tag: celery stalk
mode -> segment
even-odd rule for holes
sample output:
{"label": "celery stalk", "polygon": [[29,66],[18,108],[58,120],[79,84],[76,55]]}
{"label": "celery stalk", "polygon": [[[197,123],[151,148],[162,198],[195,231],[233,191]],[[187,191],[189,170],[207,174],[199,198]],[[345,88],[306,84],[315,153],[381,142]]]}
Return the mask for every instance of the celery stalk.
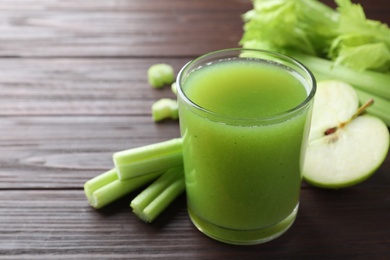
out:
{"label": "celery stalk", "polygon": [[[364,103],[371,98],[374,99],[374,104],[368,108],[367,109],[366,111],[370,114],[379,118],[389,127],[390,127],[390,100],[385,99],[377,95],[364,91],[361,90],[357,88],[352,85],[354,88],[358,96],[360,103],[362,104]],[[318,72],[314,72],[317,81],[333,79],[331,77]]]}
{"label": "celery stalk", "polygon": [[294,52],[289,55],[297,59],[310,69],[316,78],[317,81],[323,80],[336,79],[343,81],[352,85],[358,94],[359,100],[362,104],[371,98],[374,98],[374,105],[367,109],[368,113],[377,117],[384,121],[385,124],[390,127],[390,76],[383,73],[370,71],[358,72],[342,66],[336,65],[330,61],[302,54]]}
{"label": "celery stalk", "polygon": [[185,190],[184,173],[183,167],[178,167],[167,170],[165,173],[149,186],[135,198],[131,201],[130,206],[135,214],[142,220],[146,222],[151,222],[160,215],[162,211],[166,209],[172,201],[176,199]]}
{"label": "celery stalk", "polygon": [[109,204],[131,192],[143,186],[157,177],[163,173],[154,173],[141,176],[131,179],[124,181],[118,180],[116,171],[113,169],[106,172],[91,179],[84,184],[84,191],[89,203],[91,204],[91,206],[97,209],[101,208]]}
{"label": "celery stalk", "polygon": [[150,173],[157,172],[163,172],[173,167],[183,165],[182,156],[182,140],[179,138],[175,138],[170,140],[145,146],[127,150],[114,153],[113,158],[119,179],[124,180]]}
{"label": "celery stalk", "polygon": [[116,170],[114,168],[95,177],[89,180],[84,184],[84,188],[85,194],[89,202],[93,201],[93,192],[106,185],[118,179]]}
{"label": "celery stalk", "polygon": [[366,111],[370,114],[379,118],[389,127],[390,127],[390,100],[387,100],[382,98],[368,93],[357,89],[355,89],[358,95],[360,102],[363,103],[372,98],[374,99],[374,104],[368,108],[367,109]]}
{"label": "celery stalk", "polygon": [[390,75],[383,73],[366,70],[361,72],[351,69],[341,65],[337,65],[333,62],[328,60],[304,54],[297,52],[289,52],[288,54],[302,63],[310,70],[316,75],[317,73],[328,76],[328,79],[337,79],[348,83],[359,89],[376,95],[385,99],[390,99]]}

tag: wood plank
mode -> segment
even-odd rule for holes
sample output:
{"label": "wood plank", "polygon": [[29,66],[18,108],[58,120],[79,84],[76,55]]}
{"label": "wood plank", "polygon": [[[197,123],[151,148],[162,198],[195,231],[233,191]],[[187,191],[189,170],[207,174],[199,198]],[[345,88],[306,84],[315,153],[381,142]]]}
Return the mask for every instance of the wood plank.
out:
{"label": "wood plank", "polygon": [[390,254],[388,226],[388,220],[390,216],[390,199],[384,195],[387,188],[369,190],[356,188],[337,192],[307,189],[303,190],[298,218],[292,228],[281,237],[271,242],[257,246],[237,247],[220,243],[208,238],[195,229],[188,218],[185,207],[185,196],[181,197],[152,224],[144,224],[134,216],[128,207],[128,203],[135,193],[100,211],[93,210],[87,203],[82,192],[78,190],[64,191],[49,190],[43,191],[0,191],[0,259],[19,259],[24,256],[30,259],[101,258],[129,258],[190,259],[233,259],[260,256],[264,258],[293,259],[311,258],[315,254],[317,259],[332,259],[336,256],[342,259],[384,259],[381,257]]}
{"label": "wood plank", "polygon": [[98,57],[119,56],[192,56],[223,48],[236,47],[242,34],[242,21],[240,15],[251,7],[250,1],[237,0],[221,1],[210,1],[206,0],[194,1],[166,0],[153,1],[153,4],[144,4],[142,0],[116,1],[87,1],[81,4],[77,1],[32,1],[26,6],[23,1],[2,1],[0,3],[0,15],[2,23],[0,27],[0,39],[1,43],[0,56],[6,57],[11,56],[25,57],[92,56]]}
{"label": "wood plank", "polygon": [[[131,0],[81,1],[73,0],[69,1],[53,0],[29,0],[29,4],[22,0],[0,0],[0,40],[1,44],[0,56],[7,57],[74,57],[151,56],[195,56],[218,49],[237,47],[243,31],[243,23],[240,15],[253,8],[250,0],[221,0],[213,1],[205,0],[195,1],[165,0],[153,1],[153,4],[144,4],[142,0]],[[385,0],[361,1],[369,18],[389,23],[388,8],[380,9],[376,6],[387,6]],[[334,6],[333,1],[327,0],[326,3]]]}
{"label": "wood plank", "polygon": [[188,2],[180,0],[155,0],[152,5],[140,0],[106,0],[102,1],[90,0],[85,0],[81,2],[77,0],[28,0],[28,5],[26,4],[26,0],[0,0],[0,10],[18,10],[23,11],[36,10],[59,11],[78,11],[93,12],[98,11],[105,12],[109,12],[113,11],[118,12],[126,12],[130,11],[139,12],[171,12],[175,11],[186,12],[196,11],[196,12],[208,10],[210,12],[237,12],[239,4],[240,5],[248,4],[249,1],[245,0],[226,0],[222,1],[218,0],[214,1],[201,0]]}
{"label": "wood plank", "polygon": [[0,118],[0,161],[1,168],[0,173],[0,189],[55,188],[82,188],[85,181],[112,168],[113,167],[112,154],[117,151],[128,149],[179,137],[179,126],[177,121],[168,121],[161,123],[154,123],[150,116],[138,117],[122,117],[106,116],[76,117],[71,116],[67,117],[6,117]]}
{"label": "wood plank", "polygon": [[157,100],[163,97],[175,98],[169,87],[162,89],[154,89],[147,83],[147,71],[150,66],[157,63],[167,63],[173,65],[176,74],[184,64],[188,62],[189,58],[127,59],[25,59],[12,58],[3,59],[0,63],[0,115],[114,115],[150,115],[150,106]]}

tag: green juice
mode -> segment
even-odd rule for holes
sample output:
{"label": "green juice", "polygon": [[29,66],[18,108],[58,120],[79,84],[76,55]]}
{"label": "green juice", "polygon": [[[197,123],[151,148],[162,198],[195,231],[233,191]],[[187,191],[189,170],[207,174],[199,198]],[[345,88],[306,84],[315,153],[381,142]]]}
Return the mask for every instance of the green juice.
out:
{"label": "green juice", "polygon": [[264,242],[279,236],[293,223],[296,215],[299,199],[301,176],[300,168],[302,161],[307,132],[309,108],[293,110],[307,99],[309,92],[298,73],[282,65],[253,59],[238,58],[211,62],[192,71],[182,82],[182,97],[179,96],[179,105],[181,132],[183,139],[183,150],[188,208],[191,219],[198,228],[207,235],[221,241],[236,244],[252,244]]}

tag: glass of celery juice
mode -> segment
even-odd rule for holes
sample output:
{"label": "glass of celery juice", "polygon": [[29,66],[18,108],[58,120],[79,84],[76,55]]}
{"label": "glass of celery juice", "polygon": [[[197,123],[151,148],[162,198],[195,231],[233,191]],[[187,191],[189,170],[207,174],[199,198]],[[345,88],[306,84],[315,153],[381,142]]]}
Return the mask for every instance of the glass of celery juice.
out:
{"label": "glass of celery juice", "polygon": [[200,231],[212,238],[229,244],[255,244],[267,242],[283,234],[293,223],[297,214],[301,180],[301,170],[310,123],[311,111],[316,84],[313,76],[302,64],[286,56],[271,52],[257,50],[229,49],[206,54],[186,64],[179,73],[177,80],[181,135],[183,139],[183,152],[188,210],[191,220]]}

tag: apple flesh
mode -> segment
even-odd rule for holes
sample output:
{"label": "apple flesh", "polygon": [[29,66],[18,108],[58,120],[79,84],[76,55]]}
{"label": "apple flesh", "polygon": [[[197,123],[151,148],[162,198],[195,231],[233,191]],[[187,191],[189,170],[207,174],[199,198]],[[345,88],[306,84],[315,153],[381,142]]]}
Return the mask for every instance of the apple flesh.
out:
{"label": "apple flesh", "polygon": [[303,178],[309,183],[315,186],[334,189],[348,187],[360,183],[372,175],[384,161],[388,152],[390,144],[389,135],[389,131],[385,123],[379,119],[368,114],[360,115],[359,104],[358,97],[354,89],[349,85],[343,82],[337,81],[324,81],[318,83],[317,93],[314,102],[311,126],[304,164],[303,171]]}

